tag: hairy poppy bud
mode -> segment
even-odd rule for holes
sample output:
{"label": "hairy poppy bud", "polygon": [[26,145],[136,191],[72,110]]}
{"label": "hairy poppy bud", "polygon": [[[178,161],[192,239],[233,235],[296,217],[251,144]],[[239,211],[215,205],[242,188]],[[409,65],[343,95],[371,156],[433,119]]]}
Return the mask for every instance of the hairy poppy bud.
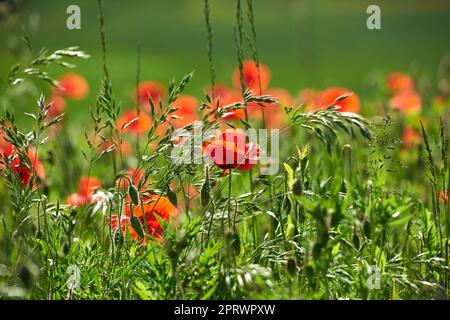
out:
{"label": "hairy poppy bud", "polygon": [[363,225],[363,230],[364,234],[367,238],[371,238],[371,226],[369,221],[365,221]]}
{"label": "hairy poppy bud", "polygon": [[294,195],[302,195],[303,191],[303,187],[302,182],[298,179],[296,179],[293,184],[292,189],[292,191]]}
{"label": "hairy poppy bud", "polygon": [[288,273],[292,276],[294,276],[295,275],[297,270],[296,261],[293,257],[289,257],[286,261],[285,263],[285,267]]}
{"label": "hairy poppy bud", "polygon": [[225,237],[228,245],[234,255],[239,255],[241,249],[240,246],[240,238],[238,234],[238,233],[235,232],[230,230],[226,232]]}
{"label": "hairy poppy bud", "polygon": [[177,206],[177,198],[176,194],[170,187],[169,185],[167,188],[167,195],[170,202],[175,206]]}
{"label": "hairy poppy bud", "polygon": [[130,183],[128,192],[132,201],[132,202],[134,205],[138,205],[139,203],[139,193],[135,186],[134,185]]}
{"label": "hairy poppy bud", "polygon": [[23,265],[25,266],[21,266],[19,270],[19,277],[22,281],[24,285],[26,288],[30,288],[32,284],[32,274],[30,270],[27,266]]}
{"label": "hairy poppy bud", "polygon": [[123,244],[124,240],[124,235],[123,233],[118,230],[120,229],[115,229],[113,235],[113,239],[114,243],[118,246],[121,246]]}
{"label": "hairy poppy bud", "polygon": [[205,169],[205,180],[201,188],[201,202],[203,207],[207,206],[209,202],[210,198],[210,187],[209,166],[206,166]]}
{"label": "hairy poppy bud", "polygon": [[63,247],[63,251],[64,255],[67,255],[69,253],[70,249],[70,248],[68,244],[69,243],[64,243]]}
{"label": "hairy poppy bud", "polygon": [[352,239],[354,245],[358,250],[360,246],[360,241],[358,235],[355,233],[354,232]]}
{"label": "hairy poppy bud", "polygon": [[314,275],[314,265],[310,264],[307,264],[303,269],[305,274],[308,278],[312,278]]}
{"label": "hairy poppy bud", "polygon": [[130,218],[130,222],[132,227],[141,238],[145,237],[144,236],[144,234],[141,223],[137,217],[133,215]]}

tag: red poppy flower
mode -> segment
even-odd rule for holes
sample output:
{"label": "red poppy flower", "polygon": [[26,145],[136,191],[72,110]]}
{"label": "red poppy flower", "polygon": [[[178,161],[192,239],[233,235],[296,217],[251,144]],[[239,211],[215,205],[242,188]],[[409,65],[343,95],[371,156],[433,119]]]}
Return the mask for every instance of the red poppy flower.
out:
{"label": "red poppy flower", "polygon": [[70,194],[66,199],[67,204],[72,207],[77,207],[85,205],[88,202],[86,197],[81,194],[77,193],[72,193],[74,194]]}
{"label": "red poppy flower", "polygon": [[317,99],[318,93],[316,90],[308,88],[304,88],[306,89],[301,90],[299,94],[298,100],[299,104],[300,104],[304,105],[307,111],[312,111],[317,110]]}
{"label": "red poppy flower", "polygon": [[[185,196],[189,203],[189,206],[193,206],[199,199],[198,194],[199,196],[199,191],[197,187],[195,185],[191,184],[184,184],[183,187],[183,191]],[[179,196],[178,201],[178,207],[183,209],[186,205],[185,199]],[[169,185],[170,188],[175,191],[177,190],[177,185],[173,182],[172,181]]]}
{"label": "red poppy flower", "polygon": [[[213,88],[209,88],[207,91],[212,100],[211,107],[213,109],[220,108],[237,103],[242,102],[243,99],[238,91],[229,88],[225,85],[221,84],[216,84]],[[237,109],[228,111],[222,115],[221,119],[225,121],[232,120],[237,120],[245,118],[245,112],[243,108],[239,108]]]}
{"label": "red poppy flower", "polygon": [[54,94],[50,97],[49,102],[51,104],[47,112],[47,118],[52,119],[64,113],[64,112],[66,108],[66,102],[64,98],[60,95],[58,94]]}
{"label": "red poppy flower", "polygon": [[64,96],[77,100],[84,99],[87,95],[89,91],[89,86],[85,78],[75,73],[67,73],[58,80],[60,88],[59,92]]}
{"label": "red poppy flower", "polygon": [[393,72],[388,75],[386,80],[387,84],[388,90],[393,93],[406,90],[413,90],[414,88],[414,84],[412,78],[407,74],[399,72]]}
{"label": "red poppy flower", "polygon": [[[130,225],[130,220],[128,216],[124,215],[122,215],[120,221],[121,219],[120,224],[121,230],[124,235],[126,234],[127,227],[131,226]],[[119,216],[115,215],[111,215],[111,219],[110,221],[112,230],[114,231],[118,230],[119,226]],[[134,237],[136,238],[137,235],[134,231]]]}
{"label": "red poppy flower", "polygon": [[[128,170],[127,168],[125,175],[133,181],[134,186],[138,186],[141,180],[144,176],[144,171],[141,167],[141,169],[129,168]],[[119,178],[116,182],[117,187],[121,189],[126,189],[129,187],[129,183],[128,179],[124,178],[120,179]]]}
{"label": "red poppy flower", "polygon": [[92,176],[88,177],[89,176],[85,176],[80,178],[78,188],[78,193],[86,197],[86,198],[90,198],[94,193],[96,189],[101,189],[102,185],[101,181],[97,178]]}
{"label": "red poppy flower", "polygon": [[236,169],[244,171],[252,169],[256,164],[259,159],[260,149],[256,143],[246,143],[246,136],[241,130],[230,132],[228,129],[227,132],[218,135],[209,141],[203,144],[203,152],[215,165],[222,169]]}
{"label": "red poppy flower", "polygon": [[422,103],[421,98],[416,92],[412,91],[400,91],[391,99],[389,103],[390,107],[404,113],[415,113],[420,112]]}
{"label": "red poppy flower", "polygon": [[152,125],[152,121],[150,117],[143,111],[138,114],[136,110],[132,110],[124,113],[118,120],[117,126],[120,132],[128,132],[132,133],[136,135],[141,134],[146,132],[150,129]]}
{"label": "red poppy flower", "polygon": [[[270,69],[266,65],[259,63],[259,80],[258,77],[258,68],[255,62],[251,60],[247,60],[243,62],[243,75],[245,88],[255,90],[258,94],[260,89],[263,91],[267,88],[270,81],[271,75]],[[233,73],[232,78],[233,86],[238,89],[241,90],[240,72],[239,68],[236,68]]]}
{"label": "red poppy flower", "polygon": [[120,154],[123,156],[129,156],[131,155],[133,150],[132,146],[128,141],[124,140],[122,140],[119,148],[119,143],[113,140],[114,139],[109,139],[109,140],[102,143],[99,149],[100,153],[101,152],[110,148],[114,146],[114,148],[113,152],[116,152],[116,154]]}
{"label": "red poppy flower", "polygon": [[[132,239],[140,239],[138,232],[131,226],[130,219],[132,214],[138,219],[145,233],[146,229],[149,235],[157,239],[161,239],[162,233],[162,227],[156,216],[169,222],[178,216],[178,209],[174,206],[172,204],[167,197],[159,195],[149,195],[143,197],[143,211],[140,205],[132,207],[132,213],[130,209],[130,199],[127,199],[126,203],[124,206],[124,215],[121,220],[122,226],[122,232],[125,232],[127,228],[130,232]],[[111,227],[117,230],[119,226],[119,219],[117,215],[113,215],[111,218]]]}
{"label": "red poppy flower", "polygon": [[[317,102],[318,107],[327,107],[334,103],[334,105],[340,107],[337,111],[342,112],[350,112],[357,113],[360,109],[360,101],[358,96],[350,90],[344,88],[330,87],[323,91],[318,95]],[[351,94],[351,95],[342,100],[334,102],[336,99],[345,94]]]}
{"label": "red poppy flower", "polygon": [[[29,148],[27,154],[31,170],[19,157],[16,147],[8,142],[1,138],[2,142],[0,144],[0,153],[7,157],[11,160],[9,164],[12,171],[17,174],[24,187],[28,186],[33,171],[40,180],[45,180],[45,172],[43,164],[40,161],[36,153],[34,148]],[[35,182],[33,182],[33,187],[36,187]]]}
{"label": "red poppy flower", "polygon": [[261,109],[263,108],[265,117],[265,124],[267,128],[276,128],[278,129],[284,127],[286,124],[287,118],[284,109],[285,106],[291,106],[294,104],[294,100],[290,93],[286,90],[282,88],[271,88],[273,89],[268,89],[262,94],[271,96],[275,98],[276,102],[272,103],[264,103],[263,105],[264,107],[254,102],[249,103],[247,107],[249,116],[252,118],[256,118],[258,119],[262,117]]}
{"label": "red poppy flower", "polygon": [[84,176],[86,177],[81,177],[78,186],[78,192],[71,194],[67,197],[66,202],[71,206],[82,206],[88,204],[91,200],[94,194],[95,190],[99,189],[103,186],[101,182],[98,178],[91,176]]}
{"label": "red poppy flower", "polygon": [[173,108],[174,107],[178,109],[170,115],[175,117],[171,117],[170,121],[175,128],[180,128],[192,123],[199,119],[197,112],[199,105],[199,101],[194,97],[186,95],[178,97],[172,104]]}
{"label": "red poppy flower", "polygon": [[[145,107],[145,111],[150,111],[150,105],[149,98],[151,98],[155,108],[158,108],[160,99],[164,100],[166,96],[166,91],[165,87],[161,84],[157,82],[153,81],[144,81],[139,84],[137,89],[139,98],[139,105]],[[137,95],[135,90],[133,93],[133,99],[135,100]]]}
{"label": "red poppy flower", "polygon": [[403,144],[405,148],[411,148],[419,144],[421,144],[420,143],[422,139],[420,134],[419,131],[412,127],[405,127],[403,131]]}

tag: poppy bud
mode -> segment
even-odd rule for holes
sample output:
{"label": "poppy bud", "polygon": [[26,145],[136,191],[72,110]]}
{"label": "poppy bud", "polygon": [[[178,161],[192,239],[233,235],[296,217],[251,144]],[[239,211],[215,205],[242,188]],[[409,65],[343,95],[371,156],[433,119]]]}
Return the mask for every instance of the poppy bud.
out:
{"label": "poppy bud", "polygon": [[32,275],[30,269],[26,266],[21,266],[19,270],[19,277],[22,281],[24,285],[26,288],[30,288],[32,284]]}
{"label": "poppy bud", "polygon": [[209,168],[208,164],[205,168],[205,180],[201,188],[201,202],[203,207],[205,207],[208,205],[210,198],[210,181],[209,172]]}
{"label": "poppy bud", "polygon": [[285,263],[285,267],[288,273],[292,276],[294,276],[296,273],[297,269],[296,265],[296,261],[293,257],[289,257],[286,261]]}
{"label": "poppy bud", "polygon": [[239,234],[235,232],[230,230],[226,232],[225,237],[228,245],[234,255],[239,255],[240,253],[241,248],[240,247],[240,239]]}
{"label": "poppy bud", "polygon": [[66,243],[64,243],[63,247],[63,251],[64,255],[67,255],[69,253],[70,249],[69,245]]}
{"label": "poppy bud", "polygon": [[352,239],[354,245],[358,250],[360,247],[360,241],[358,235],[355,233],[354,232]]}
{"label": "poppy bud", "polygon": [[124,237],[123,233],[118,230],[120,229],[115,229],[113,235],[113,239],[114,243],[118,246],[120,246],[122,245],[124,241]]}
{"label": "poppy bud", "polygon": [[298,179],[296,179],[293,184],[292,189],[293,194],[296,195],[302,195],[303,191],[303,187],[302,182]]}
{"label": "poppy bud", "polygon": [[312,254],[315,260],[318,260],[320,257],[322,252],[323,244],[319,242],[317,242],[313,247]]}
{"label": "poppy bud", "polygon": [[130,183],[128,192],[132,201],[132,202],[134,205],[138,205],[139,203],[139,196],[138,191],[135,186],[131,183]]}
{"label": "poppy bud", "polygon": [[305,274],[308,278],[312,278],[314,274],[314,265],[310,264],[307,264],[303,269]]}
{"label": "poppy bud", "polygon": [[169,185],[167,188],[167,195],[170,202],[175,206],[177,206],[177,198],[176,194],[170,187]]}
{"label": "poppy bud", "polygon": [[145,237],[144,236],[144,233],[142,227],[142,226],[139,220],[136,216],[132,215],[130,218],[130,222],[132,227],[141,238]]}
{"label": "poppy bud", "polygon": [[363,230],[364,234],[367,238],[371,238],[371,226],[369,221],[365,221],[363,225]]}

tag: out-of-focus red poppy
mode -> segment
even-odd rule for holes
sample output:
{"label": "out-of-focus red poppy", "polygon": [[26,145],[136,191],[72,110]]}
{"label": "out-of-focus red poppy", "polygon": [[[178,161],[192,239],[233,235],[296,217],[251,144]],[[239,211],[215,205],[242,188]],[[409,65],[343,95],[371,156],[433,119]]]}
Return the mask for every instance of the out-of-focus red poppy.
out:
{"label": "out-of-focus red poppy", "polygon": [[[177,218],[179,214],[178,209],[174,206],[172,204],[167,197],[159,195],[147,195],[142,197],[143,203],[142,207],[139,205],[130,209],[130,199],[127,199],[123,209],[126,218],[122,217],[122,232],[126,233],[126,229],[130,230],[131,239],[140,239],[138,232],[131,226],[130,219],[132,214],[138,219],[143,229],[142,232],[148,231],[148,235],[156,239],[160,240],[163,232],[162,227],[156,216],[170,222]],[[111,228],[117,230],[119,226],[119,219],[117,215],[113,215],[111,218]]]}
{"label": "out-of-focus red poppy", "polygon": [[92,176],[85,176],[80,178],[78,188],[78,193],[88,198],[92,196],[94,194],[95,190],[99,189],[103,186],[102,185],[101,181],[97,178]]}
{"label": "out-of-focus red poppy", "polygon": [[150,112],[150,105],[149,98],[151,98],[155,108],[159,108],[159,103],[162,98],[163,101],[166,97],[166,91],[165,87],[161,84],[157,82],[153,81],[143,81],[138,85],[137,92],[134,89],[133,95],[133,99],[136,100],[136,97],[139,96],[139,105],[145,108],[146,111]]}
{"label": "out-of-focus red poppy", "polygon": [[113,152],[117,153],[115,154],[120,154],[123,156],[129,156],[131,155],[133,150],[132,146],[128,141],[124,140],[121,141],[120,145],[119,147],[119,143],[111,139],[107,140],[109,141],[102,142],[104,143],[100,146],[99,151],[101,152],[108,149],[108,148],[112,148],[114,145],[114,149]]}
{"label": "out-of-focus red poppy", "polygon": [[70,194],[66,199],[67,204],[72,207],[79,207],[84,205],[88,202],[86,197],[78,193],[72,193],[74,194]]}
{"label": "out-of-focus red poppy", "polygon": [[[195,204],[198,199],[199,191],[195,185],[189,184],[184,184],[183,186],[184,194],[189,203],[189,207]],[[186,204],[185,199],[183,199],[179,197],[178,200],[178,207],[180,208],[184,208]],[[169,186],[172,190],[176,191],[177,187],[175,183],[171,182]]]}
{"label": "out-of-focus red poppy", "polygon": [[403,144],[405,148],[411,148],[417,145],[422,141],[421,136],[418,130],[412,127],[408,126],[404,128],[403,133]]}
{"label": "out-of-focus red poppy", "polygon": [[[213,109],[220,108],[237,103],[242,102],[243,100],[238,90],[228,88],[225,84],[218,84],[211,88],[207,89],[207,94],[212,98],[211,107]],[[230,120],[237,120],[245,118],[245,112],[243,108],[239,108],[237,109],[228,111],[221,116],[221,120],[227,121]]]}
{"label": "out-of-focus red poppy", "polygon": [[271,96],[277,101],[273,103],[263,103],[262,106],[254,102],[250,102],[247,107],[248,111],[249,117],[255,119],[259,119],[263,116],[261,110],[264,109],[265,121],[265,126],[270,129],[278,129],[283,128],[286,124],[287,118],[284,109],[285,106],[291,106],[294,104],[294,100],[291,94],[286,90],[282,88],[272,88],[267,90],[262,94]]}
{"label": "out-of-focus red poppy", "polygon": [[[130,226],[130,221],[129,217],[124,214],[121,217],[120,225],[122,233],[125,235],[126,233],[127,228]],[[111,215],[111,219],[110,222],[112,230],[115,232],[119,229],[119,216],[117,215]],[[134,231],[134,237],[136,238],[137,235]]]}
{"label": "out-of-focus red poppy", "polygon": [[[128,170],[127,168],[125,175],[133,182],[134,186],[138,186],[141,180],[144,176],[144,171],[142,168],[138,169],[134,168],[129,168]],[[120,179],[119,178],[116,182],[117,187],[121,189],[126,189],[129,187],[129,183],[128,179],[124,178]]]}
{"label": "out-of-focus red poppy", "polygon": [[152,125],[152,121],[150,117],[146,113],[142,111],[138,114],[136,110],[131,110],[124,113],[118,120],[117,126],[120,132],[127,132],[132,133],[136,135],[141,134],[146,132],[150,129]]}
{"label": "out-of-focus red poppy", "polygon": [[412,78],[407,74],[400,72],[393,72],[388,75],[386,80],[388,89],[390,92],[395,93],[401,91],[408,90],[414,90],[414,84]]}
{"label": "out-of-focus red poppy", "polygon": [[178,97],[172,104],[173,108],[174,106],[178,110],[171,114],[171,116],[177,116],[175,117],[171,117],[170,121],[175,128],[180,128],[192,123],[199,119],[197,111],[199,106],[199,101],[194,97],[186,95]]}
{"label": "out-of-focus red poppy", "polygon": [[236,169],[244,171],[252,169],[256,164],[259,159],[260,153],[260,147],[255,143],[246,143],[246,136],[242,130],[227,130],[227,133],[220,134],[203,144],[203,153],[217,166],[222,169]]}
{"label": "out-of-focus red poppy", "polygon": [[69,195],[66,200],[67,204],[71,206],[82,206],[87,204],[91,202],[92,197],[97,189],[101,189],[102,185],[101,181],[97,178],[92,176],[85,176],[80,178],[78,186],[78,192]]}
{"label": "out-of-focus red poppy", "polygon": [[67,73],[62,76],[58,81],[60,88],[58,91],[62,95],[72,99],[79,100],[84,99],[87,95],[89,91],[89,86],[85,78],[78,74],[74,73]]}
{"label": "out-of-focus red poppy", "polygon": [[420,96],[414,91],[401,91],[396,93],[389,102],[390,107],[404,113],[417,113],[421,111],[422,102]]}
{"label": "out-of-focus red poppy", "polygon": [[5,136],[6,136],[4,132],[0,130],[0,150],[3,154],[3,150],[9,145],[11,144],[5,140]]}
{"label": "out-of-focus red poppy", "polygon": [[50,98],[48,102],[51,104],[47,112],[47,118],[52,119],[64,113],[66,108],[66,102],[65,100],[61,95],[57,94],[53,94]]}
{"label": "out-of-focus red poppy", "polygon": [[[330,87],[326,89],[319,94],[317,98],[317,105],[320,107],[326,107],[334,103],[334,105],[341,107],[336,111],[343,112],[350,112],[357,113],[360,109],[360,100],[358,96],[353,92],[345,88]],[[351,94],[344,99],[339,101],[334,101],[339,97],[345,94]]]}
{"label": "out-of-focus red poppy", "polygon": [[[270,69],[265,65],[259,62],[259,80],[258,77],[258,68],[255,62],[251,60],[247,60],[243,62],[243,77],[245,88],[251,89],[256,91],[256,94],[259,94],[259,90],[263,91],[267,88],[270,81],[271,75]],[[241,89],[240,71],[239,68],[236,68],[233,73],[232,78],[233,86],[237,89]]]}
{"label": "out-of-focus red poppy", "polygon": [[298,100],[299,104],[300,104],[304,105],[306,110],[308,111],[312,111],[317,110],[317,99],[318,93],[316,90],[309,88],[305,88],[299,92]]}
{"label": "out-of-focus red poppy", "polygon": [[[45,172],[43,164],[40,161],[38,157],[34,148],[29,148],[27,154],[29,160],[30,168],[23,162],[26,160],[20,160],[16,147],[3,139],[3,133],[0,136],[1,144],[0,153],[10,159],[9,165],[11,170],[19,176],[19,178],[23,185],[25,187],[29,185],[32,174],[34,173],[36,177],[43,181],[45,178]],[[35,181],[33,181],[33,187],[36,187]]]}

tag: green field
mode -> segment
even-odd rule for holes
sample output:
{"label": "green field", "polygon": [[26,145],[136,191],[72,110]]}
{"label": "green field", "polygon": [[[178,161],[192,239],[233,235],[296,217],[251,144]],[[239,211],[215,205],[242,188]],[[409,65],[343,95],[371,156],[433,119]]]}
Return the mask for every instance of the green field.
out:
{"label": "green field", "polygon": [[[366,28],[366,9],[371,1],[339,1],[339,7],[331,0],[319,1],[288,0],[276,1],[258,0],[255,10],[260,60],[270,66],[272,73],[271,87],[286,87],[294,96],[301,88],[312,87],[320,89],[329,85],[346,86],[364,97],[370,97],[370,80],[393,70],[406,71],[421,79],[423,84],[437,81],[434,77],[440,61],[446,52],[450,51],[450,6],[446,0],[419,1],[379,1],[382,17],[382,30],[371,31]],[[109,1],[105,10],[108,56],[108,61],[116,94],[126,104],[131,102],[130,93],[135,83],[137,43],[141,44],[141,78],[164,82],[194,70],[196,75],[186,92],[199,97],[203,95],[203,88],[209,84],[209,72],[206,53],[206,35],[201,0],[183,1],[136,0],[131,2]],[[98,88],[101,77],[101,60],[99,38],[97,30],[97,9],[95,1],[82,0],[77,2],[81,9],[81,30],[68,30],[65,26],[67,16],[66,9],[74,1],[65,0],[61,1],[26,1],[24,17],[15,29],[20,34],[21,25],[32,19],[29,15],[40,18],[38,26],[32,34],[35,51],[44,46],[53,49],[77,45],[93,56],[88,60],[79,62],[77,71],[87,78],[93,89]],[[214,34],[214,54],[218,80],[230,84],[232,71],[236,66],[236,55],[233,33],[235,2],[212,0],[211,11]],[[8,51],[8,46],[1,45],[0,71],[5,76],[9,70],[5,68],[13,59]],[[93,104],[96,91],[92,89],[90,99],[68,111],[75,114]],[[0,32],[0,43],[8,44],[5,33]],[[50,73],[55,76],[63,71],[59,68],[53,68]],[[245,55],[250,58],[248,49]]]}

